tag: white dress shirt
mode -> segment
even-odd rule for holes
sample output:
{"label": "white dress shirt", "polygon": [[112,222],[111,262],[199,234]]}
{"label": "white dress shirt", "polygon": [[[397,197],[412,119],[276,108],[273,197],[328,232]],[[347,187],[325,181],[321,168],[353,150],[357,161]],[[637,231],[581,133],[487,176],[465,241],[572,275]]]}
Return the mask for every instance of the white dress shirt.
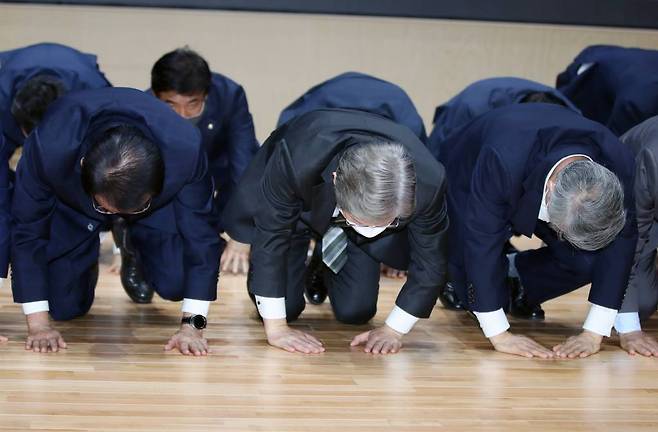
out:
{"label": "white dress shirt", "polygon": [[[263,319],[286,319],[285,297],[276,298],[268,297],[264,297],[255,295],[256,303],[259,313]],[[419,319],[400,308],[396,304],[386,319],[386,325],[399,333],[404,334],[408,333],[418,321]],[[339,215],[339,209],[335,208],[332,216],[335,217]]]}
{"label": "white dress shirt", "polygon": [[[618,315],[617,310],[604,307],[596,304],[592,304],[587,317],[582,328],[604,336],[609,336],[612,328]],[[495,336],[509,329],[510,325],[502,308],[495,311],[489,312],[474,312],[485,335],[488,338]],[[538,215],[538,219],[546,222],[550,222],[549,216],[546,203],[546,194],[548,181],[558,165],[566,159],[579,156],[584,157],[591,161],[591,158],[586,155],[580,154],[573,154],[560,159],[551,169],[546,177],[539,211]],[[629,320],[622,318],[623,322],[619,324],[625,329],[630,327]],[[631,315],[629,314],[618,314],[621,315]]]}

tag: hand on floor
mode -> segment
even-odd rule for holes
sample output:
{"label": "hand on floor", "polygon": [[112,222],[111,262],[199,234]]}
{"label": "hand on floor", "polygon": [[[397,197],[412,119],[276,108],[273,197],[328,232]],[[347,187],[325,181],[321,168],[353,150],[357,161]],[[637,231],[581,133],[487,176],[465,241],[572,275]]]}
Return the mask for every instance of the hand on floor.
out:
{"label": "hand on floor", "polygon": [[111,266],[109,267],[109,271],[110,273],[119,275],[121,271],[121,265],[122,263],[120,254],[117,254],[113,255],[113,260]]}
{"label": "hand on floor", "polygon": [[393,354],[398,352],[402,346],[402,334],[385,325],[384,326],[362,333],[354,337],[349,346],[355,347],[365,343],[364,352],[374,354]]}
{"label": "hand on floor", "polygon": [[496,351],[522,356],[529,358],[538,357],[536,358],[548,359],[552,358],[556,355],[547,348],[541,345],[530,338],[522,335],[516,335],[509,332],[510,331],[506,331],[490,338],[489,338]]}
{"label": "hand on floor", "polygon": [[220,267],[222,272],[228,272],[234,274],[246,274],[249,269],[249,263],[250,245],[238,242],[232,239],[228,241],[220,259]]}
{"label": "hand on floor", "polygon": [[381,268],[381,273],[386,277],[396,279],[401,279],[406,278],[407,274],[407,272],[403,270],[398,270],[388,266],[382,263]]}
{"label": "hand on floor", "polygon": [[175,348],[179,350],[182,355],[204,356],[211,352],[209,348],[208,342],[203,336],[203,332],[192,327],[186,324],[184,324],[178,332],[172,336],[168,342],[164,347],[165,351],[170,351]]}
{"label": "hand on floor", "polygon": [[636,331],[634,332],[619,334],[620,346],[631,355],[639,354],[644,356],[651,357],[651,356],[658,357],[658,341],[642,331]]}
{"label": "hand on floor", "polygon": [[8,341],[8,338],[4,336],[0,335],[0,343],[3,343]]}
{"label": "hand on floor", "polygon": [[309,334],[289,327],[284,319],[278,320],[263,319],[268,343],[273,346],[289,352],[297,352],[307,354],[316,354],[324,352],[325,349],[321,341]]}
{"label": "hand on floor", "polygon": [[573,359],[578,358],[584,358],[597,353],[600,349],[603,336],[597,334],[587,330],[583,330],[579,335],[569,337],[566,342],[565,342],[552,348],[557,357]]}
{"label": "hand on floor", "polygon": [[67,345],[60,333],[51,326],[49,321],[48,312],[38,312],[26,316],[28,327],[28,334],[25,346],[25,350],[30,350],[38,353],[57,352],[61,349],[66,349]]}

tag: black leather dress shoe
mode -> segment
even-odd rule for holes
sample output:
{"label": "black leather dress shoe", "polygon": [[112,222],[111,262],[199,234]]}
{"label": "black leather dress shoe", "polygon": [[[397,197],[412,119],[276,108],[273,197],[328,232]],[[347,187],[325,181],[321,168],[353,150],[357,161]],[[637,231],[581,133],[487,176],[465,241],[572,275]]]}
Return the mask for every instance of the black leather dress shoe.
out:
{"label": "black leather dress shoe", "polygon": [[546,317],[541,305],[533,305],[528,303],[525,290],[518,278],[508,278],[507,280],[510,291],[510,299],[509,312],[513,317],[528,320],[542,320]]}
{"label": "black leather dress shoe", "polygon": [[120,276],[122,285],[125,291],[132,301],[139,304],[151,303],[154,294],[154,290],[145,280],[141,266],[141,261],[137,252],[132,246],[130,240],[128,227],[124,219],[118,217],[111,228],[116,245],[120,248],[121,256],[121,267]]}
{"label": "black leather dress shoe", "polygon": [[321,257],[320,247],[316,246],[313,254],[306,268],[304,278],[304,293],[308,302],[315,305],[321,305],[326,299],[328,293],[324,278],[324,272],[325,266]]}
{"label": "black leather dress shoe", "polygon": [[458,311],[462,311],[467,310],[465,306],[459,299],[452,283],[449,282],[448,281],[440,292],[438,298],[441,303],[446,309]]}

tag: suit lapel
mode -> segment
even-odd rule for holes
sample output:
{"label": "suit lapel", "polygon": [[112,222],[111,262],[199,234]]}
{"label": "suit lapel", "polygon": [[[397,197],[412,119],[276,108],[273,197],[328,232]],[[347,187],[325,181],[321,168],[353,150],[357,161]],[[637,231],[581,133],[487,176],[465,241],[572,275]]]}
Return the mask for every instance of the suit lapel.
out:
{"label": "suit lapel", "polygon": [[324,234],[328,228],[336,206],[336,202],[334,188],[332,173],[335,172],[340,154],[339,152],[330,162],[321,174],[322,182],[312,188],[312,196],[310,222],[312,227],[320,234]]}

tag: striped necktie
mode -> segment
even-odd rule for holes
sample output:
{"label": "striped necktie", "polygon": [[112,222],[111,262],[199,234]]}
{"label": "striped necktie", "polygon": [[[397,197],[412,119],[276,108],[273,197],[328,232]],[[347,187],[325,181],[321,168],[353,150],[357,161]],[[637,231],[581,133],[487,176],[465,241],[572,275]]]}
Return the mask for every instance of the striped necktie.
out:
{"label": "striped necktie", "polygon": [[323,261],[336,275],[342,268],[347,260],[347,236],[342,228],[335,226],[330,226],[322,239],[322,253]]}

